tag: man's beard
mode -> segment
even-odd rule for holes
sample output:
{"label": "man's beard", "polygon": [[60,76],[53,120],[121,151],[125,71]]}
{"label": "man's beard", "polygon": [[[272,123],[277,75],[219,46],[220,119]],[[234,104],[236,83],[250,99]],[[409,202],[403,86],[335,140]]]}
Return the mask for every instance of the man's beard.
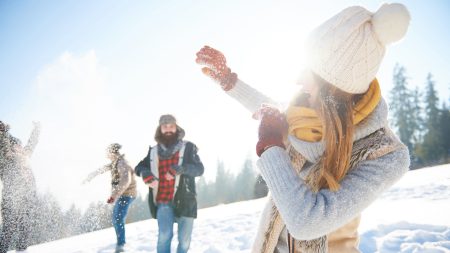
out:
{"label": "man's beard", "polygon": [[176,133],[170,132],[166,132],[168,133],[163,133],[162,136],[161,140],[163,145],[167,146],[170,146],[176,143],[178,138],[178,134]]}

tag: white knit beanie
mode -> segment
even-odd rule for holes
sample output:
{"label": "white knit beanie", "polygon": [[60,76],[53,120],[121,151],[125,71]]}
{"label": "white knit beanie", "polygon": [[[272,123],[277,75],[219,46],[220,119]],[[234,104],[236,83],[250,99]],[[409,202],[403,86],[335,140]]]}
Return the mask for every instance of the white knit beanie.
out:
{"label": "white knit beanie", "polygon": [[358,94],[366,92],[371,82],[373,81],[378,70],[382,59],[385,53],[385,46],[401,39],[405,34],[409,25],[410,17],[409,13],[405,6],[401,4],[396,3],[392,4],[383,4],[374,14],[364,8],[359,6],[348,7],[315,29],[310,35],[307,41],[306,47],[306,51],[308,55],[308,64],[312,71],[331,84],[348,93]]}

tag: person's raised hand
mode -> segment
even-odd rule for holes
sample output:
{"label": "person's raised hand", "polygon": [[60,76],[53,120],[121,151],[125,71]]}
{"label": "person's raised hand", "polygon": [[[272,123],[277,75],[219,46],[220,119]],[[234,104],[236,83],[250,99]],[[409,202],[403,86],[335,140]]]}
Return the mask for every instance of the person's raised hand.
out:
{"label": "person's raised hand", "polygon": [[42,129],[41,128],[41,123],[38,121],[33,121],[32,123],[34,128],[38,130]]}
{"label": "person's raised hand", "polygon": [[222,88],[226,91],[231,90],[235,85],[237,81],[237,74],[232,72],[230,68],[227,65],[225,56],[219,51],[215,49],[208,46],[204,46],[196,55],[196,63],[198,64],[206,66],[202,68],[202,72],[209,77],[220,84]]}

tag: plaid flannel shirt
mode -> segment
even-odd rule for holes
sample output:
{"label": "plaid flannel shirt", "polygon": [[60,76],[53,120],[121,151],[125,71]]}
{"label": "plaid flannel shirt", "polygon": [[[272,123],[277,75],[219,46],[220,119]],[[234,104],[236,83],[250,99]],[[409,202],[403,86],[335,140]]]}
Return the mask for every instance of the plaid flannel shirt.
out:
{"label": "plaid flannel shirt", "polygon": [[158,167],[159,173],[159,178],[158,193],[156,198],[156,202],[159,203],[168,203],[173,200],[174,196],[174,193],[175,179],[169,180],[166,179],[165,174],[168,173],[170,174],[172,164],[173,165],[177,165],[179,160],[179,152],[176,152],[170,159],[162,160],[160,158]]}

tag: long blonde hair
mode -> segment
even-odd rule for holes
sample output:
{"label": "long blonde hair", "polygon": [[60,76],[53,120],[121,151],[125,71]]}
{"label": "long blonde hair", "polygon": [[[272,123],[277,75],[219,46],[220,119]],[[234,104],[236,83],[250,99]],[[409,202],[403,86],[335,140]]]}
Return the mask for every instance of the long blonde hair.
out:
{"label": "long blonde hair", "polygon": [[319,170],[317,176],[312,179],[314,184],[320,189],[327,188],[333,191],[337,191],[340,186],[340,182],[347,173],[350,168],[350,162],[353,145],[354,128],[353,119],[353,113],[356,102],[363,96],[347,93],[337,88],[316,75],[313,75],[320,87],[317,102],[314,107],[322,121],[323,127],[323,133],[322,140],[325,146],[323,154],[319,163]]}

